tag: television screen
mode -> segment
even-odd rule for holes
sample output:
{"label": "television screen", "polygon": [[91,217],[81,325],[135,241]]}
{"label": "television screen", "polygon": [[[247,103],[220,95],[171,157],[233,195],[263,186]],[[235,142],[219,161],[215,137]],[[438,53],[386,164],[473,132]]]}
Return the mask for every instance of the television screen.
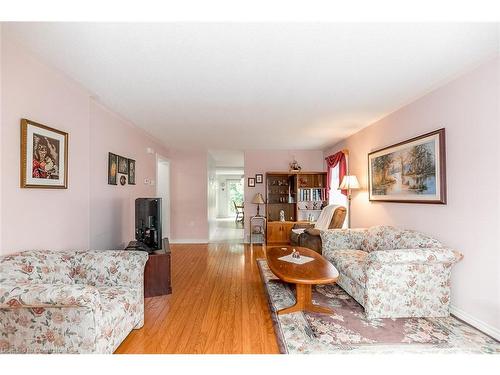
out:
{"label": "television screen", "polygon": [[152,250],[158,250],[162,248],[161,240],[162,238],[162,231],[161,208],[162,205],[161,198],[137,198],[135,201],[135,235],[136,241],[139,241],[143,243]]}

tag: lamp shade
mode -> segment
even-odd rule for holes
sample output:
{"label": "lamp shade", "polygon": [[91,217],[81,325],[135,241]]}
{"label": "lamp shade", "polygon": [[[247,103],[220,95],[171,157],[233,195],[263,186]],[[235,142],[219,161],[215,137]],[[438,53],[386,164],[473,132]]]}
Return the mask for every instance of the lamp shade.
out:
{"label": "lamp shade", "polygon": [[264,198],[263,197],[261,193],[257,193],[254,197],[252,201],[253,204],[265,204]]}
{"label": "lamp shade", "polygon": [[360,187],[359,183],[356,176],[352,175],[345,175],[339,187],[340,190],[350,190],[359,189]]}

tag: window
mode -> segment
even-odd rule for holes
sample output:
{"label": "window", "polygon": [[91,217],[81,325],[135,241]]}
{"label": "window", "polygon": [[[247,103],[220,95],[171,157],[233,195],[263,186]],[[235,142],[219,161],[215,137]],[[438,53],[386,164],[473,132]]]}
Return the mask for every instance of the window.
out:
{"label": "window", "polygon": [[[339,177],[339,167],[338,163],[336,167],[331,168],[331,179],[330,184],[331,188],[329,194],[329,204],[342,205],[348,209],[348,201],[347,197],[343,194],[341,192],[338,188],[340,184]],[[344,228],[347,228],[347,219],[344,223]]]}
{"label": "window", "polygon": [[228,210],[229,216],[236,216],[236,212],[233,201],[240,206],[244,201],[243,197],[244,187],[243,183],[243,179],[237,180],[227,179],[226,183],[228,194],[228,200],[227,202],[228,206]]}

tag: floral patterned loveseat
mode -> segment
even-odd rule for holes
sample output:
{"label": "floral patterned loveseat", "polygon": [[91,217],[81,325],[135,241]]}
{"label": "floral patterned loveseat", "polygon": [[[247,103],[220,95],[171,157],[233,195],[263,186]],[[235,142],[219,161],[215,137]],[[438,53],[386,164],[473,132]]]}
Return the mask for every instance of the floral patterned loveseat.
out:
{"label": "floral patterned loveseat", "polygon": [[443,317],[449,315],[450,288],[451,266],[464,257],[458,252],[445,247],[438,241],[424,234],[409,230],[404,230],[389,226],[379,226],[366,229],[335,229],[321,232],[323,256],[333,263],[339,272],[338,284],[364,307],[367,318],[432,317]]}
{"label": "floral patterned loveseat", "polygon": [[27,251],[16,254],[0,257],[0,353],[112,353],[132,330],[142,327],[144,319],[144,268],[148,257],[147,253],[138,251],[126,251],[105,250],[101,251]]}

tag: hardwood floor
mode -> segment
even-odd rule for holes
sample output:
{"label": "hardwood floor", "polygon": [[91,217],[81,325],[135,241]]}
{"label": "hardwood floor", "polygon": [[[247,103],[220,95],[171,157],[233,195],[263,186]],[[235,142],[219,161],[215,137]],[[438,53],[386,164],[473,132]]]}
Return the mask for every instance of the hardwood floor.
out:
{"label": "hardwood floor", "polygon": [[142,329],[132,331],[115,353],[270,353],[279,353],[266,298],[255,259],[266,256],[262,247],[239,244],[220,243],[205,245],[172,245],[172,279],[173,295],[148,298],[145,303],[145,324]]}

